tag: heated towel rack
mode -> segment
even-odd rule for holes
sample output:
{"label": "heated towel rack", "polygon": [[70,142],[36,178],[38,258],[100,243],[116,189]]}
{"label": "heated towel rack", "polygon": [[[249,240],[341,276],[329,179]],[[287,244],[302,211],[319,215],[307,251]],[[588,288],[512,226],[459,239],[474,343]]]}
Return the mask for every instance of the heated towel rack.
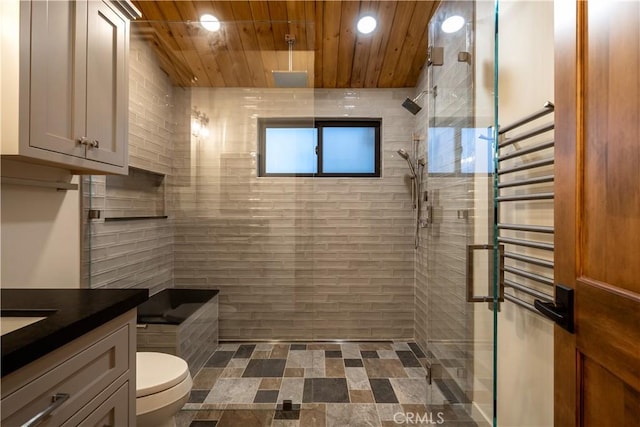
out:
{"label": "heated towel rack", "polygon": [[553,301],[553,288],[554,248],[553,241],[554,227],[545,223],[549,221],[549,217],[535,215],[553,201],[554,131],[553,115],[554,103],[546,102],[543,108],[507,126],[501,127],[498,132],[497,237],[498,243],[504,246],[502,268],[503,284],[505,288],[504,299],[539,314],[532,301],[538,299],[548,303]]}

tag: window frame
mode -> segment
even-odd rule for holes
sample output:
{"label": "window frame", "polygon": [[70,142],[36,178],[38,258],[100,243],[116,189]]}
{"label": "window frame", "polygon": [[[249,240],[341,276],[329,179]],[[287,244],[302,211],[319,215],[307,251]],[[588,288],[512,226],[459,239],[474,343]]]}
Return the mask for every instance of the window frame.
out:
{"label": "window frame", "polygon": [[[347,177],[381,178],[381,134],[382,118],[327,118],[287,117],[266,118],[258,118],[258,166],[257,177],[295,177],[342,178]],[[374,171],[370,173],[338,173],[340,172],[323,173],[323,134],[322,129],[326,127],[374,127]],[[266,173],[266,129],[275,127],[282,128],[317,128],[317,173]]]}

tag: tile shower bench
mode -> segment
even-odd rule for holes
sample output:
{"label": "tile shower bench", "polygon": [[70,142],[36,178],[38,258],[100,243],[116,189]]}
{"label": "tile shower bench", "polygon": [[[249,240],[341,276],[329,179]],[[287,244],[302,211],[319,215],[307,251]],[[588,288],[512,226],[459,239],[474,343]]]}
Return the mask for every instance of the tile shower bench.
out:
{"label": "tile shower bench", "polygon": [[152,351],[173,354],[182,358],[188,363],[192,376],[196,374],[216,348],[218,344],[218,290],[171,288],[162,291],[152,296],[144,303],[138,307],[137,320],[137,351]]}

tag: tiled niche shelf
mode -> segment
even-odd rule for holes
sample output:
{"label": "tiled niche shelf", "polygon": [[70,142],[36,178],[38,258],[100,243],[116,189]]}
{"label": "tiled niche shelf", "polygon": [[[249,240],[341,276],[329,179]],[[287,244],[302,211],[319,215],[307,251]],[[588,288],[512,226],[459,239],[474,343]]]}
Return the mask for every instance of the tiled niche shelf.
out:
{"label": "tiled niche shelf", "polygon": [[158,219],[166,219],[166,202],[165,175],[139,168],[129,167],[129,174],[125,176],[112,175],[106,176],[104,221],[124,221]]}

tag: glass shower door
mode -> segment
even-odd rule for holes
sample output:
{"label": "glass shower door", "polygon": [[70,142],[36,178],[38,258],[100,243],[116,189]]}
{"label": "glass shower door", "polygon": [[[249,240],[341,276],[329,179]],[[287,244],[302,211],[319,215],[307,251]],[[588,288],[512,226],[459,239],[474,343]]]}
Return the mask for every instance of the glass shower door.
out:
{"label": "glass shower door", "polygon": [[[422,241],[418,256],[418,287],[422,280],[426,303],[424,332],[429,370],[427,402],[443,411],[446,423],[473,419],[478,425],[490,425],[495,423],[494,396],[494,286],[493,136],[494,114],[493,66],[494,62],[494,4],[487,2],[443,2],[430,26],[430,41],[434,60],[427,73],[428,107],[426,153],[427,165],[425,182]],[[463,17],[464,23],[455,31],[447,27],[452,16]]]}

